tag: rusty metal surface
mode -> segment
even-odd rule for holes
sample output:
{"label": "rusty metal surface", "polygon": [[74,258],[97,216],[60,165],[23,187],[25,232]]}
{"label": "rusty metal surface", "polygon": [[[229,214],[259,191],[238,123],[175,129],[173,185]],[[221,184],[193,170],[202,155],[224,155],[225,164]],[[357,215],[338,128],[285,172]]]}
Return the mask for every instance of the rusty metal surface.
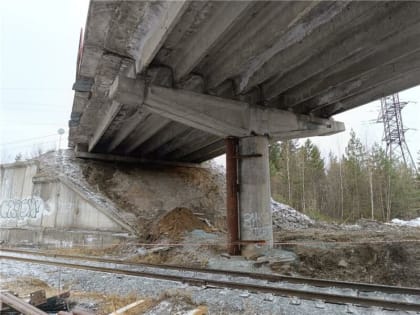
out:
{"label": "rusty metal surface", "polygon": [[240,255],[240,245],[238,244],[239,238],[239,226],[238,203],[238,179],[237,154],[237,150],[238,142],[237,138],[230,137],[225,140],[226,146],[226,184],[227,196],[226,200],[227,204],[227,220],[228,242],[228,253],[231,255]]}
{"label": "rusty metal surface", "polygon": [[30,304],[36,306],[47,302],[46,294],[45,290],[39,290],[31,293],[30,294]]}

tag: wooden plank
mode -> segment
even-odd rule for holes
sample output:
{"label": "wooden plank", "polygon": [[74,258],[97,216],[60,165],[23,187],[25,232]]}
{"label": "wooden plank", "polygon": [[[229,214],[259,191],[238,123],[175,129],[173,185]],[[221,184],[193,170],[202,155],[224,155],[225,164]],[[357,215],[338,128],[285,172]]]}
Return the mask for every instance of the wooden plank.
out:
{"label": "wooden plank", "polygon": [[129,304],[109,314],[110,315],[118,315],[123,314],[131,309],[132,309],[144,303],[146,301],[142,299],[135,302]]}
{"label": "wooden plank", "polygon": [[0,302],[8,305],[14,309],[26,315],[48,315],[47,313],[40,310],[34,306],[30,304],[25,302],[21,299],[8,292],[1,292],[0,295]]}

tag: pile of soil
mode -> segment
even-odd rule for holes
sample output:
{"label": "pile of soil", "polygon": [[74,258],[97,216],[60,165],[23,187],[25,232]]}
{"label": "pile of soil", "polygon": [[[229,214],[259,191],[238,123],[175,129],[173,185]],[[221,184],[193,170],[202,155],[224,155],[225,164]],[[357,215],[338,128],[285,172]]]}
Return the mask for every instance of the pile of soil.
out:
{"label": "pile of soil", "polygon": [[195,215],[190,209],[182,207],[177,207],[164,215],[159,219],[157,223],[152,230],[151,236],[155,240],[164,237],[168,238],[172,240],[180,240],[186,231],[188,232],[199,229],[209,232],[212,230],[205,222]]}

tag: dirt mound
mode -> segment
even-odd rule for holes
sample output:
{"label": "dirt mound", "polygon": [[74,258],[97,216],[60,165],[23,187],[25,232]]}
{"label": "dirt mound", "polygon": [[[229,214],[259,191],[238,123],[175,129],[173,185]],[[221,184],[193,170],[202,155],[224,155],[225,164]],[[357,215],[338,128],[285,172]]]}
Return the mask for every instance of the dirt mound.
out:
{"label": "dirt mound", "polygon": [[208,232],[211,231],[210,227],[202,220],[193,213],[190,209],[181,207],[177,207],[164,215],[160,218],[155,226],[152,231],[152,236],[155,240],[163,236],[171,239],[172,240],[177,240],[181,238],[185,232],[189,232],[193,230],[199,229],[204,230]]}

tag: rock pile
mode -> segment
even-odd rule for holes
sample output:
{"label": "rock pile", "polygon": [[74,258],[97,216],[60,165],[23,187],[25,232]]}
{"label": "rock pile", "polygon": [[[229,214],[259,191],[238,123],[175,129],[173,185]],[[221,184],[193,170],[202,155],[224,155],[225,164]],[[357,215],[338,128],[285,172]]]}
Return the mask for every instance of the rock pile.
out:
{"label": "rock pile", "polygon": [[272,214],[273,226],[274,228],[283,229],[307,228],[314,225],[315,222],[307,216],[301,213],[289,206],[271,199]]}

